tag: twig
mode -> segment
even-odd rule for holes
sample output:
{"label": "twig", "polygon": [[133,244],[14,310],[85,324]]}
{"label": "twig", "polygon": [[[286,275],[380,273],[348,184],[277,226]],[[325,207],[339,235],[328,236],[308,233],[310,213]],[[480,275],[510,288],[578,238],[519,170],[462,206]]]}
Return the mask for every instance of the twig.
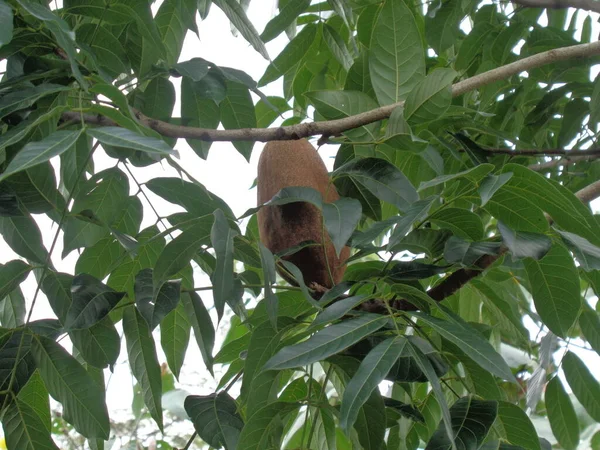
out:
{"label": "twig", "polygon": [[484,148],[485,151],[492,154],[505,154],[513,156],[534,156],[538,155],[559,156],[570,156],[572,155],[576,157],[591,156],[600,157],[600,148],[593,148],[581,150],[555,149],[520,149],[498,148]]}
{"label": "twig", "polygon": [[[326,121],[303,123],[290,126],[270,128],[250,128],[223,130],[219,130],[175,125],[145,116],[140,111],[135,111],[136,118],[144,125],[167,137],[196,139],[206,141],[259,141],[264,142],[278,140],[295,140],[315,135],[336,136],[346,131],[388,118],[394,109],[403,105],[403,101],[340,119]],[[550,63],[600,54],[600,42],[589,43],[549,50],[477,75],[459,82],[452,86],[452,95],[456,97],[489,84]],[[89,124],[104,126],[118,126],[115,122],[101,115],[83,115],[85,122]],[[63,120],[71,120],[75,117],[79,118],[81,113],[77,111],[69,111],[62,114]]]}
{"label": "twig", "polygon": [[534,7],[554,9],[564,9],[570,7],[600,13],[600,2],[593,0],[522,0],[513,0],[514,3],[527,7]]}
{"label": "twig", "polygon": [[563,158],[555,159],[537,164],[532,164],[527,167],[530,169],[536,171],[543,171],[552,169],[558,166],[563,166],[575,164],[581,162],[592,160],[600,158],[600,155],[596,156],[574,156],[572,157],[568,156]]}

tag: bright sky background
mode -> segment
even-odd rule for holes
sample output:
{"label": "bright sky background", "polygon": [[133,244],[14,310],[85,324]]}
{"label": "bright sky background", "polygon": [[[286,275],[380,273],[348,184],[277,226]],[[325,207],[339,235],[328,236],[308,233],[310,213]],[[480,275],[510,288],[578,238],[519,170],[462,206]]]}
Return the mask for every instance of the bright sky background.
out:
{"label": "bright sky background", "polygon": [[[225,200],[237,216],[256,204],[256,189],[250,189],[256,176],[256,166],[263,144],[256,143],[249,165],[229,142],[213,142],[207,161],[202,160],[192,151],[184,140],[180,139],[175,147],[180,155],[180,164],[211,191]],[[206,21],[198,21],[200,37],[189,31],[179,61],[185,61],[195,57],[201,57],[218,65],[241,69],[258,81],[268,64],[242,37],[234,37],[230,31],[229,21],[218,7],[213,5]],[[130,373],[124,344],[113,375],[107,369],[104,374],[109,383],[107,401],[112,419],[123,420],[131,417],[132,385],[135,381]],[[188,347],[186,361],[180,377],[180,386],[192,394],[208,394],[215,391],[216,383],[205,369],[193,337]],[[275,0],[253,0],[247,14],[257,30],[261,31],[275,11]],[[166,163],[143,169],[131,168],[140,183],[155,177],[178,176],[177,172]],[[60,260],[62,249],[62,232],[52,259],[58,270],[72,273],[79,253],[74,251],[64,260]],[[46,247],[49,249],[57,227],[45,215],[36,215]],[[163,200],[146,190],[155,208],[164,216],[182,209]],[[45,297],[40,293],[33,314],[32,320],[54,316]],[[287,37],[283,34],[266,45],[271,57],[275,57],[288,42]],[[96,171],[114,166],[115,160],[108,157],[99,148],[95,155]],[[600,368],[600,359],[596,353],[572,348],[591,367]],[[20,258],[0,239],[0,263]],[[30,302],[34,294],[36,282],[32,274],[22,286],[25,298]],[[326,146],[319,151],[331,171],[336,146]],[[155,223],[156,219],[144,198],[140,196],[144,206],[143,228]],[[281,79],[262,89],[265,94],[281,96],[282,83]],[[180,106],[180,78],[171,78],[178,93],[173,115],[179,116]],[[215,349],[216,354],[228,323],[227,313],[221,324]],[[210,279],[196,271],[195,275],[197,287],[210,285]],[[159,332],[154,332],[160,363],[166,361],[161,351]],[[212,304],[210,292],[201,292],[205,304]],[[135,183],[130,179],[131,195],[138,191]],[[70,346],[68,338],[61,341],[62,345]],[[153,5],[155,12],[160,4],[160,0]],[[215,371],[218,378],[220,374],[218,365]],[[164,427],[169,430],[168,419]],[[177,430],[170,430],[170,434],[176,434]],[[211,315],[216,324],[216,314]],[[599,26],[594,19],[594,27]]]}

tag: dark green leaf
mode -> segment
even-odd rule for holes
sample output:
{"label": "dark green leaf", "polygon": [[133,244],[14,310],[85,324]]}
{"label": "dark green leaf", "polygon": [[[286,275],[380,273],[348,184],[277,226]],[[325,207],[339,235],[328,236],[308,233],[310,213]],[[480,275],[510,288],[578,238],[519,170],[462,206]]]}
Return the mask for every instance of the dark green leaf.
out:
{"label": "dark green leaf", "polygon": [[189,343],[191,324],[189,319],[183,302],[177,304],[176,308],[164,317],[160,325],[161,337],[161,345],[167,359],[169,367],[177,379],[179,379],[180,371],[184,361],[187,348]]}
{"label": "dark green leaf", "polygon": [[562,362],[562,367],[566,378],[575,396],[594,420],[600,421],[600,385],[585,363],[572,352],[568,351],[564,356]]}
{"label": "dark green leaf", "polygon": [[498,418],[497,425],[502,429],[505,439],[510,443],[514,445],[533,450],[541,450],[540,443],[536,430],[527,414],[517,405],[503,401],[498,402]]}
{"label": "dark green leaf", "polygon": [[[495,401],[478,400],[472,397],[463,397],[454,403],[450,409],[453,430],[455,434],[455,441],[460,443],[465,448],[479,448],[488,434],[496,418],[498,411],[498,403]],[[439,449],[451,449],[453,442],[448,436],[444,427],[440,425],[426,446],[426,450]]]}
{"label": "dark green leaf", "polygon": [[299,15],[303,13],[310,4],[310,0],[299,0],[286,2],[280,10],[279,14],[268,22],[260,36],[263,42],[267,43],[276,37],[288,27]]}
{"label": "dark green leaf", "polygon": [[244,424],[238,412],[238,407],[234,399],[225,392],[203,396],[191,395],[186,398],[185,403],[185,408],[200,438],[213,447],[217,448],[224,447],[228,450],[233,450],[238,447],[239,437]]}
{"label": "dark green leaf", "polygon": [[214,214],[215,219],[211,231],[211,242],[214,249],[217,262],[217,265],[211,278],[213,285],[213,294],[215,306],[219,320],[221,319],[226,302],[231,301],[234,296],[233,268],[233,251],[234,237],[237,233],[229,227],[228,221],[221,210],[217,210]]}
{"label": "dark green leaf", "polygon": [[4,298],[21,284],[27,277],[32,267],[20,260],[12,260],[3,265],[0,265],[0,299]]}
{"label": "dark green leaf", "polygon": [[0,176],[0,182],[13,174],[47,161],[51,158],[60,154],[70,149],[81,135],[82,130],[73,131],[61,130],[55,132],[41,141],[30,142],[14,157],[5,170]]}
{"label": "dark green leaf", "polygon": [[25,323],[26,306],[24,297],[21,289],[18,285],[14,290],[9,293],[2,299],[0,299],[0,325],[7,328],[17,328]]}
{"label": "dark green leaf", "polygon": [[64,419],[72,424],[78,432],[89,438],[97,438],[108,439],[110,429],[108,414],[104,398],[104,389],[97,384],[84,369],[64,348],[54,341],[38,335],[32,342],[31,352],[50,395],[62,404]]}
{"label": "dark green leaf", "polygon": [[499,254],[501,244],[496,242],[469,242],[455,236],[451,236],[446,242],[444,252],[444,257],[448,263],[459,263],[467,267],[472,266],[481,257],[485,255],[495,255]]}
{"label": "dark green leaf", "polygon": [[332,203],[327,203],[323,204],[323,217],[325,226],[330,236],[338,256],[347,242],[361,219],[362,213],[361,203],[357,200],[348,198],[342,198]]}
{"label": "dark green leaf", "polygon": [[66,315],[65,324],[65,328],[72,329],[81,329],[88,328],[96,324],[110,312],[124,296],[125,292],[117,292],[102,283],[98,279],[86,274],[78,274],[73,280],[71,289],[72,295],[72,303]]}
{"label": "dark green leaf", "polygon": [[74,346],[78,349],[85,361],[89,364],[100,369],[114,366],[120,353],[121,341],[120,337],[115,327],[109,317],[105,317],[93,326],[85,329],[71,330],[69,334]]}
{"label": "dark green leaf", "polygon": [[163,425],[161,399],[162,392],[161,377],[161,370],[158,362],[155,345],[151,332],[146,322],[134,307],[126,307],[123,316],[123,328],[127,344],[127,351],[132,372],[142,389],[144,402],[148,409],[152,417],[162,431]]}
{"label": "dark green leaf", "polygon": [[289,412],[299,407],[296,403],[277,402],[272,402],[251,416],[244,426],[238,440],[237,450],[259,450],[265,448],[280,448],[283,428],[283,417]]}
{"label": "dark green leaf", "polygon": [[182,293],[182,300],[188,319],[191,323],[195,338],[205,364],[210,373],[212,374],[213,358],[212,354],[215,340],[215,331],[210,316],[199,295],[196,292]]}
{"label": "dark green leaf", "polygon": [[495,192],[503,186],[512,177],[512,173],[508,172],[497,176],[493,174],[488,174],[483,180],[480,185],[478,190],[481,197],[481,205],[482,207],[491,199]]}
{"label": "dark green leaf", "polygon": [[382,200],[392,204],[404,211],[419,198],[415,189],[407,178],[392,164],[382,159],[376,158],[363,158],[354,160],[337,169],[333,174],[335,177],[344,176],[348,176],[356,180],[367,188],[377,197]]}
{"label": "dark green leaf", "polygon": [[513,257],[518,258],[530,257],[537,260],[541,258],[550,250],[552,243],[551,239],[547,236],[542,234],[514,231],[512,230],[499,221],[498,224],[498,229],[502,236],[504,244],[508,247]]}
{"label": "dark green leaf", "polygon": [[349,434],[351,428],[355,422],[361,408],[381,382],[397,360],[407,342],[403,337],[396,337],[385,340],[375,347],[365,358],[362,362],[356,373],[347,385],[342,400],[340,415],[340,426]]}
{"label": "dark green leaf", "polygon": [[17,398],[8,404],[2,420],[4,430],[4,434],[8,448],[24,450],[59,450],[50,435],[50,430],[46,429],[41,419],[34,409],[26,403]]}
{"label": "dark green leaf", "polygon": [[0,4],[0,46],[3,46],[7,44],[12,40],[13,36],[13,12],[9,5],[2,1]]}
{"label": "dark green leaf", "polygon": [[570,329],[577,319],[582,302],[579,287],[579,276],[572,257],[566,248],[555,244],[541,260],[525,259],[524,264],[531,287],[531,294],[538,313],[546,326],[555,334],[562,337],[567,336]]}
{"label": "dark green leaf", "polygon": [[570,399],[558,377],[554,376],[546,386],[545,395],[546,408],[551,428],[554,435],[562,447],[567,450],[573,450],[577,448],[579,441],[579,423],[574,409]]}
{"label": "dark green leaf", "polygon": [[86,133],[104,144],[136,150],[151,154],[164,155],[174,154],[173,150],[167,143],[160,139],[154,137],[144,136],[133,131],[119,127],[101,127],[103,128],[88,129]]}
{"label": "dark green leaf", "polygon": [[[256,128],[256,119],[254,106],[247,87],[239,83],[227,81],[227,95],[220,105],[220,109],[221,121],[225,129]],[[254,143],[253,141],[234,141],[233,144],[238,151],[249,161]]]}
{"label": "dark green leaf", "polygon": [[151,331],[160,324],[164,317],[172,311],[179,303],[181,287],[181,280],[171,281],[166,281],[161,285],[155,286],[153,282],[153,276],[152,269],[144,269],[136,274],[134,288],[136,305],[140,314],[146,321]]}

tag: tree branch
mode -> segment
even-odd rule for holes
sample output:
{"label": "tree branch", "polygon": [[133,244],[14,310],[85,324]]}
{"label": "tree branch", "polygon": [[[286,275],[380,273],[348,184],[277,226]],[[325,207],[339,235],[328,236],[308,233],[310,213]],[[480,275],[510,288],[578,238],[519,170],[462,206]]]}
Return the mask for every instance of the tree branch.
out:
{"label": "tree branch", "polygon": [[532,156],[541,155],[556,156],[593,157],[600,157],[600,148],[593,148],[581,150],[553,149],[514,149],[516,150],[505,148],[484,148],[485,151],[491,154],[505,154],[513,156]]}
{"label": "tree branch", "polygon": [[535,171],[544,171],[552,169],[558,166],[563,166],[575,164],[579,162],[593,160],[600,157],[600,155],[596,156],[568,156],[561,158],[551,160],[540,163],[534,164],[529,165],[528,168]]}
{"label": "tree branch", "polygon": [[[136,115],[141,123],[166,137],[196,139],[206,141],[259,141],[264,142],[278,140],[295,140],[315,135],[336,136],[345,131],[353,129],[388,118],[395,108],[404,105],[403,101],[340,119],[316,122],[303,123],[291,126],[270,128],[254,128],[223,130],[219,130],[175,125],[147,117],[137,110]],[[452,95],[456,97],[486,85],[550,63],[600,54],[600,42],[589,43],[549,50],[480,74],[459,82],[452,86]],[[105,117],[97,115],[83,115],[84,121],[90,124],[116,126],[117,124]],[[62,114],[63,120],[80,120],[80,112],[71,111]]]}
{"label": "tree branch", "polygon": [[562,9],[570,7],[600,13],[600,2],[593,0],[513,0],[514,3],[527,7],[534,7],[554,9]]}
{"label": "tree branch", "polygon": [[[453,294],[474,278],[480,275],[485,269],[489,267],[503,255],[508,249],[504,246],[502,246],[498,255],[484,255],[476,261],[473,268],[466,268],[460,269],[448,276],[435,286],[428,290],[427,294],[435,301],[440,302]],[[600,181],[596,181],[575,193],[577,198],[586,203],[600,197]],[[376,299],[362,304],[359,309],[370,312],[381,314],[387,314],[388,312],[386,307],[382,300]],[[404,311],[412,311],[417,310],[417,307],[408,301],[403,299],[392,300],[390,307],[395,310]]]}

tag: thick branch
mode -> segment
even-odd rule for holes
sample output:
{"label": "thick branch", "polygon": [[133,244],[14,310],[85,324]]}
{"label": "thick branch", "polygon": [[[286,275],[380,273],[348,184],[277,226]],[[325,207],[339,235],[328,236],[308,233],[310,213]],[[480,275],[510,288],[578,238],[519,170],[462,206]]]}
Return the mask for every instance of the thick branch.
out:
{"label": "thick branch", "polygon": [[[209,141],[259,141],[264,142],[278,140],[294,140],[316,135],[333,136],[339,135],[343,132],[349,130],[388,118],[395,108],[405,103],[399,102],[341,119],[316,122],[303,123],[291,126],[270,128],[253,128],[226,130],[217,130],[174,125],[148,117],[137,111],[136,116],[141,123],[166,137],[187,138]],[[600,42],[589,43],[555,49],[537,54],[475,76],[452,85],[452,95],[456,97],[486,85],[550,63],[600,54]],[[84,115],[84,119],[87,123],[101,125],[117,125],[110,120],[96,115]],[[63,114],[63,120],[80,120],[80,114],[76,112],[68,112]]]}
{"label": "thick branch", "polygon": [[[489,267],[503,255],[508,250],[503,245],[498,255],[484,255],[476,262],[473,268],[465,268],[458,270],[447,277],[434,287],[428,290],[428,295],[437,302],[444,300],[453,294],[474,278],[480,275],[485,269]],[[576,193],[576,197],[586,204],[600,196],[600,180],[587,186]],[[387,309],[382,300],[373,300],[362,305],[360,309],[381,314],[387,314]],[[417,309],[413,304],[405,300],[394,300],[391,305],[392,309],[403,311],[413,311]]]}
{"label": "thick branch", "polygon": [[600,13],[600,2],[593,0],[513,0],[513,3],[528,7],[534,7],[554,9],[562,9],[570,7]]}

